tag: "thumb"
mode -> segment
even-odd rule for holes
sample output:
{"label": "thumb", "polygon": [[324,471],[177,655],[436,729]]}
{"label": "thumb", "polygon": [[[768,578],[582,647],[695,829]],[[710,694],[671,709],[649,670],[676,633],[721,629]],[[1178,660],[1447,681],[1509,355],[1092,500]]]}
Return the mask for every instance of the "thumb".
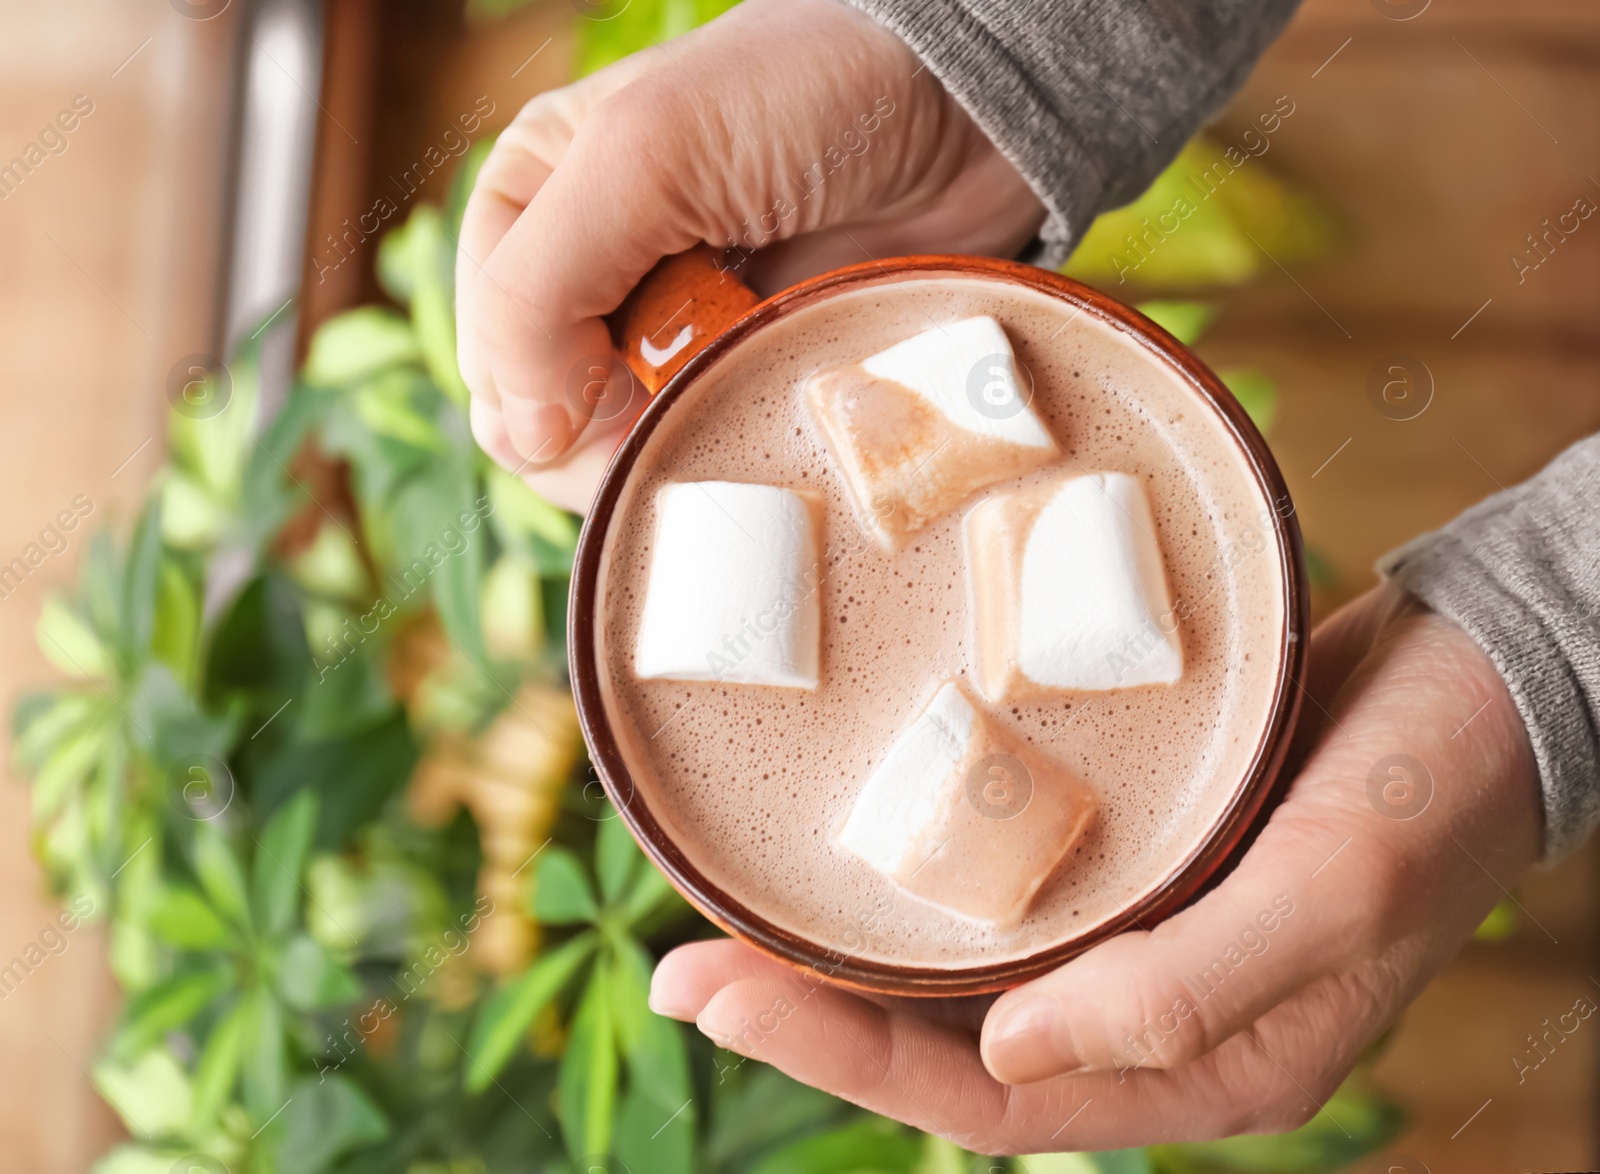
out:
{"label": "thumb", "polygon": [[1100,945],[1048,975],[1005,994],[991,1010],[982,1033],[981,1051],[987,1069],[1002,1083],[1026,1083],[1070,1072],[1179,1067],[1203,1056],[1284,999],[1328,972],[1332,959],[1350,955],[1348,900],[1301,864],[1314,855],[1308,836],[1281,829],[1269,827],[1230,879],[1194,906],[1147,932],[1127,932]]}

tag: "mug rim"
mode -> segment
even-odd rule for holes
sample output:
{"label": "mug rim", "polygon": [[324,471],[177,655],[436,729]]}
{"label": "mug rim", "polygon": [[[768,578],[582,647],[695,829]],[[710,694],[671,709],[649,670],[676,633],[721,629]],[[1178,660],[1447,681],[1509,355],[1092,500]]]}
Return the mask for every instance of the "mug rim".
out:
{"label": "mug rim", "polygon": [[[1284,765],[1299,712],[1309,632],[1309,596],[1302,539],[1283,475],[1258,429],[1211,369],[1159,325],[1108,295],[1053,271],[1016,262],[975,256],[919,255],[851,265],[815,276],[760,302],[707,342],[652,399],[611,458],[581,530],[573,562],[567,622],[568,663],[575,705],[591,763],[609,799],[645,853],[684,897],[720,929],[766,953],[837,984],[880,994],[947,997],[993,993],[1040,976],[1113,936],[1163,920],[1215,885],[1231,871],[1287,788]],[[1267,504],[1284,599],[1279,665],[1270,709],[1252,758],[1225,809],[1194,847],[1137,901],[1084,932],[1020,957],[952,968],[865,959],[777,926],[705,876],[669,836],[637,791],[606,712],[598,648],[598,602],[606,541],[623,492],[651,433],[698,377],[747,336],[802,307],[849,289],[900,276],[935,272],[1015,283],[1077,308],[1124,334],[1185,381],[1226,427]]]}

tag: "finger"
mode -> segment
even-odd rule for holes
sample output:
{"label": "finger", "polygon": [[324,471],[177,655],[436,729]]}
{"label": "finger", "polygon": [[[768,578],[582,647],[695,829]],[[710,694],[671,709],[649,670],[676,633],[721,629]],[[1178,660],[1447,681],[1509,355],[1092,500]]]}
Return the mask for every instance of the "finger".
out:
{"label": "finger", "polygon": [[699,1029],[721,1047],[775,1066],[803,1082],[926,1131],[970,1142],[978,1130],[1003,1119],[1010,1093],[988,1076],[977,1062],[971,1034],[884,1009],[860,997],[792,972],[735,981],[712,995],[696,1021]]}
{"label": "finger", "polygon": [[[1061,1077],[1016,1088],[999,1083],[985,1070],[970,1033],[890,1010],[837,988],[813,982],[797,971],[736,981],[715,993],[697,1019],[698,1028],[721,1047],[773,1066],[806,1084],[980,1152],[1002,1153],[1113,1149],[1130,1145],[1211,1138],[1250,1128],[1271,1128],[1282,1115],[1302,1120],[1318,1106],[1306,1093],[1325,1095],[1328,1084],[1321,1056],[1293,1056],[1275,1033],[1269,1046],[1282,1069],[1249,1036],[1237,1036],[1200,1062],[1177,1071],[1143,1070]],[[1305,1039],[1305,1032],[1294,1026],[1285,1038]]]}
{"label": "finger", "polygon": [[[1404,744],[1442,771],[1452,763],[1465,769],[1480,749],[1457,742],[1436,719],[1441,700],[1454,688],[1448,658],[1436,650],[1345,666],[1348,680],[1365,680],[1361,697],[1346,688],[1330,699],[1329,726],[1291,791],[1235,871],[1210,894],[1149,932],[1124,934],[998,1001],[984,1027],[983,1054],[998,1079],[1025,1082],[1068,1071],[1137,1067],[1173,1068],[1203,1055],[1336,966],[1349,967],[1387,947],[1417,918],[1472,917],[1482,910],[1461,895],[1481,888],[1487,900],[1493,884],[1449,837],[1404,837],[1404,825],[1376,810],[1366,793],[1366,777],[1376,756]],[[1421,901],[1400,899],[1414,889],[1407,870],[1445,869],[1459,909],[1426,909]],[[1371,645],[1362,612],[1352,612],[1346,627],[1319,634],[1319,648],[1334,640]],[[1509,857],[1520,861],[1527,852],[1521,844]],[[1351,883],[1348,871],[1359,864],[1359,879]],[[1426,641],[1426,632],[1414,632],[1408,639]],[[1343,851],[1339,867],[1322,875]]]}
{"label": "finger", "polygon": [[781,978],[792,972],[785,965],[734,939],[722,939],[687,944],[671,951],[659,961],[653,976],[649,998],[650,1007],[659,1014],[690,1022],[695,1021],[708,1002],[724,987],[751,978]]}
{"label": "finger", "polygon": [[508,433],[519,454],[539,464],[559,458],[586,429],[590,403],[607,398],[571,394],[575,380],[581,388],[597,357],[611,355],[610,337],[601,316],[613,310],[661,257],[690,247],[705,237],[689,209],[706,203],[706,196],[689,193],[704,169],[690,166],[690,159],[726,157],[729,144],[704,143],[706,122],[688,107],[682,85],[667,85],[648,74],[600,104],[582,123],[552,174],[493,250],[483,268],[481,322],[487,378],[501,402]]}
{"label": "finger", "polygon": [[469,422],[474,439],[484,451],[503,466],[514,467],[519,460],[507,434],[498,406],[485,398],[473,397],[469,405]]}
{"label": "finger", "polygon": [[591,424],[574,447],[558,460],[548,465],[538,466],[524,459],[515,466],[528,486],[548,501],[579,514],[587,513],[602,479],[617,449],[628,434],[640,411],[630,410],[605,423]]}
{"label": "finger", "polygon": [[1233,875],[1198,903],[1146,932],[1130,932],[1111,939],[1048,975],[1005,994],[989,1013],[982,1036],[982,1056],[996,1079],[1023,1084],[1067,1072],[1179,1067],[1201,1057],[1314,979],[1349,950],[1350,904],[1318,893],[1305,863],[1323,844],[1327,831],[1312,836],[1295,823],[1279,821],[1269,826]]}
{"label": "finger", "polygon": [[478,174],[464,210],[456,256],[458,360],[465,380],[476,396],[497,404],[498,399],[484,354],[481,310],[488,293],[495,293],[483,267],[504,236],[536,196],[566,152],[577,127],[595,106],[649,68],[645,63],[631,56],[575,83],[541,95],[529,102],[498,138]]}

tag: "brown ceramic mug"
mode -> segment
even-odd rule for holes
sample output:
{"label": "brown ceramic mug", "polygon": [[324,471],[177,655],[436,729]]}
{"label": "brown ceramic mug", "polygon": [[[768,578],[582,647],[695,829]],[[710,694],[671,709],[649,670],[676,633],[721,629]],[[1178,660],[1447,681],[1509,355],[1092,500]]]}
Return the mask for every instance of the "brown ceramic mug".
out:
{"label": "brown ceramic mug", "polygon": [[[574,562],[568,623],[569,666],[578,714],[598,779],[642,849],[688,901],[727,933],[827,980],[876,993],[905,996],[966,996],[998,991],[1035,978],[1121,931],[1151,928],[1221,881],[1247,849],[1287,787],[1290,744],[1299,711],[1309,632],[1308,592],[1300,533],[1282,475],[1264,441],[1234,397],[1196,356],[1150,320],[1104,294],[1049,270],[1001,260],[966,256],[921,256],[866,263],[826,273],[762,301],[702,248],[664,260],[611,318],[613,340],[641,390],[652,397],[609,465],[581,533]],[[605,546],[626,484],[648,437],[691,387],[735,344],[802,306],[877,282],[912,280],[921,275],[970,277],[1006,281],[1049,296],[1124,333],[1189,385],[1225,425],[1270,509],[1269,545],[1282,577],[1284,623],[1280,638],[1280,666],[1264,733],[1229,805],[1188,857],[1175,862],[1163,883],[1107,921],[1027,957],[952,967],[929,967],[878,961],[815,943],[774,924],[708,879],[671,839],[634,784],[606,712],[601,683],[597,607]]]}

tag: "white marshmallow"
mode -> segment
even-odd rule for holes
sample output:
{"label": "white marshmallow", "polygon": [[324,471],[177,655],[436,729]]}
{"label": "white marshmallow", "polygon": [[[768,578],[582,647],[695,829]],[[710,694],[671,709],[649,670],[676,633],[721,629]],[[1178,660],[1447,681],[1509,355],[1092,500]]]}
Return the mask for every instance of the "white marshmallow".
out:
{"label": "white marshmallow", "polygon": [[867,779],[837,841],[914,897],[966,917],[995,924],[1010,924],[1021,916],[1045,880],[1083,834],[1095,807],[1095,799],[1082,783],[1058,769],[1024,761],[953,681],[944,683]]}
{"label": "white marshmallow", "polygon": [[934,822],[941,797],[967,752],[979,715],[957,685],[946,681],[906,731],[901,734],[868,779],[839,837],[840,843],[886,875],[894,876],[909,859],[921,833]]}
{"label": "white marshmallow", "polygon": [[813,419],[835,459],[863,528],[889,549],[988,486],[1023,475],[1054,460],[1058,450],[1031,406],[1031,389],[1020,378],[1005,330],[991,317],[974,317],[925,331],[859,363],[821,370],[809,378],[803,392]]}
{"label": "white marshmallow", "polygon": [[860,365],[873,376],[898,383],[925,398],[956,426],[974,434],[1027,447],[1051,449],[1054,443],[1031,406],[1031,386],[1019,377],[1011,345],[1002,326],[993,317],[977,316],[928,329],[862,361]]}
{"label": "white marshmallow", "polygon": [[635,670],[641,678],[719,681],[815,690],[818,680],[820,625],[817,585],[817,526],[814,496],[768,485],[707,481],[668,484],[658,493],[656,530],[635,657]]}
{"label": "white marshmallow", "polygon": [[1142,480],[1123,473],[1103,472],[1065,477],[1044,487],[989,499],[970,513],[967,527],[979,679],[985,695],[997,701],[1034,688],[1065,690],[1110,690],[1176,682],[1182,674],[1182,644],[1170,598],[1155,523]]}

